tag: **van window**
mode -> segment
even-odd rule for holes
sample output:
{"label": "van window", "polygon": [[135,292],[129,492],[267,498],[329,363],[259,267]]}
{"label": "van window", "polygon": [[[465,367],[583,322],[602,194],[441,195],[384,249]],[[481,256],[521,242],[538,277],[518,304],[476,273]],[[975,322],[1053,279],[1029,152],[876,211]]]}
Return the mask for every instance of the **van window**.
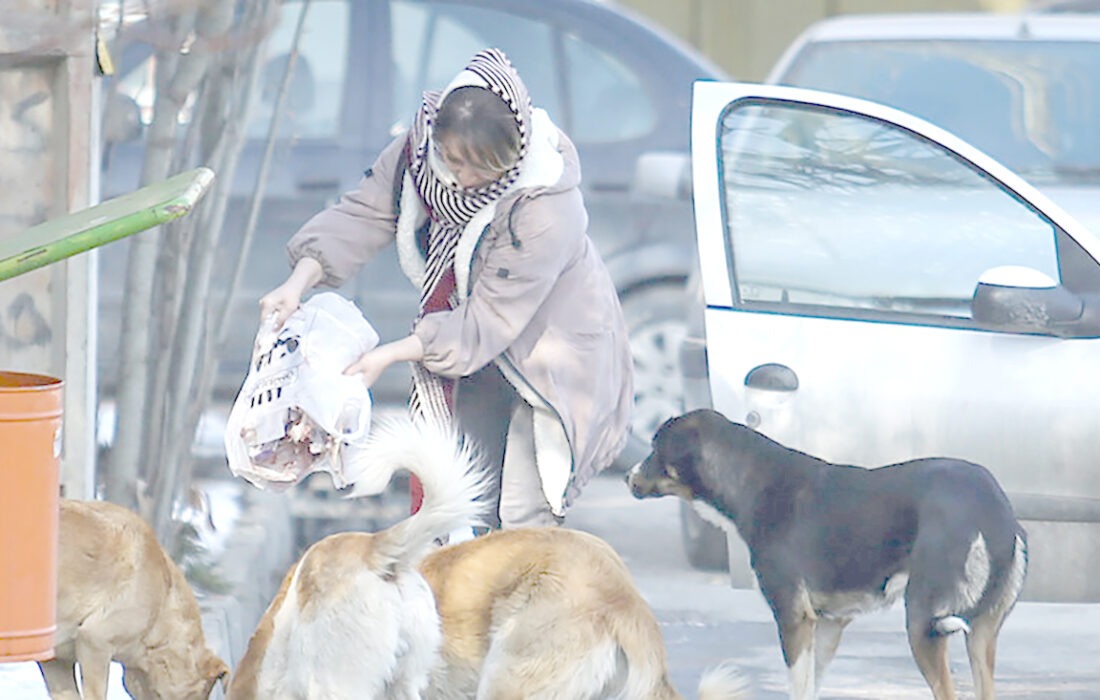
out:
{"label": "van window", "polygon": [[1062,182],[1094,182],[1100,167],[1100,141],[1094,137],[1100,114],[1100,55],[1094,42],[1025,40],[1021,41],[930,39],[924,40],[829,41],[809,45],[779,82],[869,99],[915,114],[960,136],[1037,185]]}
{"label": "van window", "polygon": [[1000,266],[1026,266],[1060,281],[1053,225],[997,184],[942,147],[900,128],[863,116],[817,107],[764,103],[734,109],[722,120],[720,138],[727,243],[735,272],[735,287],[742,303],[765,302],[798,305],[830,315],[842,308],[931,316],[970,318],[970,302],[981,273]]}

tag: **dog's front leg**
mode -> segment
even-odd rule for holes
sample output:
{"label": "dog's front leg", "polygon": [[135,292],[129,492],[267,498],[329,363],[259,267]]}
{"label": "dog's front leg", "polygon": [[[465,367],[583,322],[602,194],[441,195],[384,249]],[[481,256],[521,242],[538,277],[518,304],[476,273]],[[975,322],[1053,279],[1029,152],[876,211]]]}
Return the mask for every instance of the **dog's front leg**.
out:
{"label": "dog's front leg", "polygon": [[75,662],[69,659],[54,659],[49,661],[39,663],[39,667],[46,685],[51,700],[81,700],[75,678]]}
{"label": "dog's front leg", "polygon": [[784,659],[789,672],[791,700],[814,700],[817,696],[817,689],[815,681],[815,630],[817,619],[804,590],[800,588],[787,595],[774,598],[765,591],[765,595],[771,603],[774,615],[777,623]]}
{"label": "dog's front leg", "polygon": [[76,660],[80,667],[83,696],[84,700],[106,700],[107,694],[108,677],[111,660],[111,654],[106,645],[96,640],[89,639],[84,634],[77,638],[75,645],[75,652]]}

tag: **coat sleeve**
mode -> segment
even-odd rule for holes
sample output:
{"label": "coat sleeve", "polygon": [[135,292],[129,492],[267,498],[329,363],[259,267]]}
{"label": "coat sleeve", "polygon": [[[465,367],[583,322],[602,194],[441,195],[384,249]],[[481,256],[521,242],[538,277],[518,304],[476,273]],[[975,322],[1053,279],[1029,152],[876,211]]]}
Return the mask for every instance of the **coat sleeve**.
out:
{"label": "coat sleeve", "polygon": [[357,189],[345,193],[337,203],[314,215],[292,236],[286,247],[291,268],[303,257],[310,257],[319,261],[325,273],[320,285],[338,287],[396,237],[396,217],[393,204],[395,172],[404,147],[405,136],[396,139],[381,152],[373,165],[361,180]]}
{"label": "coat sleeve", "polygon": [[540,308],[559,282],[563,270],[583,252],[587,217],[579,190],[573,189],[564,192],[518,200],[505,214],[494,219],[494,229],[487,233],[489,249],[484,255],[484,266],[472,284],[469,296],[453,310],[426,314],[418,323],[414,331],[424,346],[423,364],[429,371],[447,377],[467,376],[479,370],[511,346],[537,315]]}

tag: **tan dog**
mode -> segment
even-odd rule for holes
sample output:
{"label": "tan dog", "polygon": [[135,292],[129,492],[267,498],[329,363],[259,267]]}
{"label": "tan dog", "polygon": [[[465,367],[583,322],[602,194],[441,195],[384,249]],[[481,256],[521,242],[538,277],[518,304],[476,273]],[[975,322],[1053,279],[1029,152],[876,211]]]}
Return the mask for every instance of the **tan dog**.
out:
{"label": "tan dog", "polygon": [[479,524],[485,507],[475,499],[485,490],[484,480],[476,473],[472,454],[461,447],[452,433],[403,420],[373,425],[365,454],[371,465],[369,481],[356,483],[355,494],[373,493],[385,486],[396,469],[407,469],[419,478],[424,488],[424,503],[416,514],[379,533],[339,533],[315,543],[288,572],[277,595],[261,619],[227,692],[230,700],[270,700],[282,698],[328,700],[419,699],[438,656],[440,633],[432,592],[416,567],[437,539],[454,530]]}
{"label": "tan dog", "polygon": [[[580,700],[614,698],[629,700],[661,700],[681,697],[669,683],[665,644],[653,613],[635,587],[625,564],[608,544],[591,534],[560,528],[534,528],[501,531],[435,551],[426,558],[420,568],[435,593],[444,636],[442,654],[425,697],[441,700],[473,698],[501,700]],[[704,675],[697,692],[702,700],[744,697],[744,683],[725,665]]]}
{"label": "tan dog", "polygon": [[198,603],[183,574],[158,543],[150,527],[138,515],[118,505],[100,501],[62,500],[60,505],[56,659],[39,664],[53,700],[79,699],[74,664],[80,663],[84,698],[95,700],[105,699],[110,661],[117,660],[124,668],[123,684],[130,695],[138,700],[207,700],[215,682],[228,674],[227,665],[206,648]]}

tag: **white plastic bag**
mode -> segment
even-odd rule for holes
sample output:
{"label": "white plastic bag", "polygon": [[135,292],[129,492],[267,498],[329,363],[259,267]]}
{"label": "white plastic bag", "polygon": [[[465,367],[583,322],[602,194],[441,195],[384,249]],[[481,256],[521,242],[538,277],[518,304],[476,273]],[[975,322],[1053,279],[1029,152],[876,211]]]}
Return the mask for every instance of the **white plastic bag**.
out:
{"label": "white plastic bag", "polygon": [[228,416],[225,437],[226,454],[231,472],[260,488],[282,491],[316,471],[329,471],[336,489],[355,482],[365,465],[358,459],[370,428],[372,398],[359,376],[344,375],[342,371],[379,342],[379,336],[354,303],[335,293],[327,292],[311,296],[276,333],[270,322],[263,323],[256,337],[250,370]]}

